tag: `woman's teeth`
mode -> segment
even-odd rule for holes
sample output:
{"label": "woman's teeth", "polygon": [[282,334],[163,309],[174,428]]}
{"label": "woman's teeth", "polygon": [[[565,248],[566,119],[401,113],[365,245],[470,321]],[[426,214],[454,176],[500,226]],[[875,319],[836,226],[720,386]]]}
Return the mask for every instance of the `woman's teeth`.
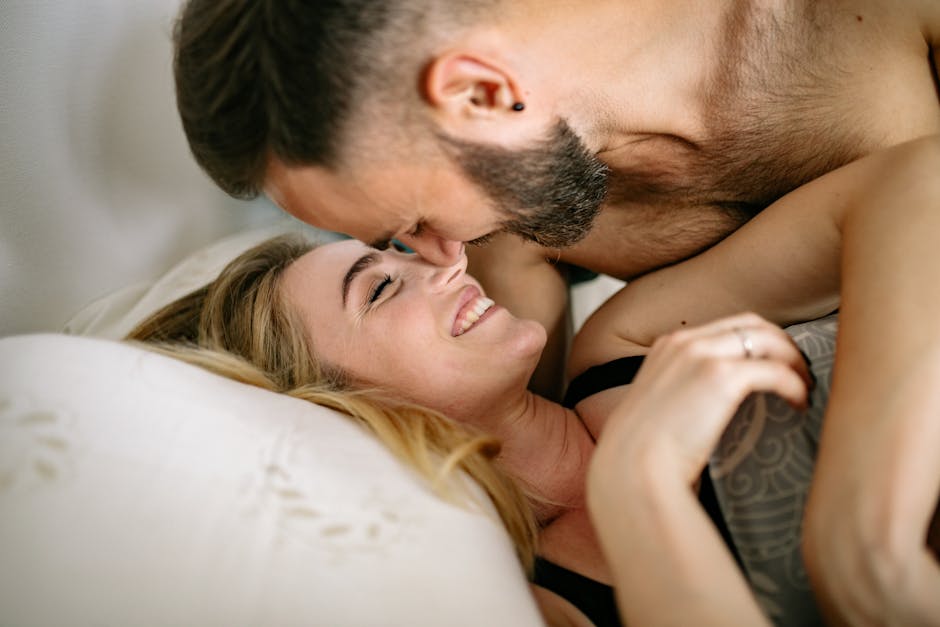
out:
{"label": "woman's teeth", "polygon": [[478,297],[471,307],[467,308],[460,322],[454,336],[458,336],[464,333],[477,322],[484,313],[495,304],[492,299],[485,297]]}

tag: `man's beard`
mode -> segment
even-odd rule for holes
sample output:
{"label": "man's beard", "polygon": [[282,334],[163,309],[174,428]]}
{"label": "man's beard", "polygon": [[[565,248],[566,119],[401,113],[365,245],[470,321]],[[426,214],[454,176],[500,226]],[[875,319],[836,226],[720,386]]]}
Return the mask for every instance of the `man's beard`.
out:
{"label": "man's beard", "polygon": [[497,208],[505,214],[504,231],[511,232],[545,247],[560,248],[572,245],[586,236],[607,194],[609,168],[588,150],[565,121],[560,120],[547,139],[541,140],[532,148],[509,149],[443,137],[454,159],[468,177],[488,194]]}

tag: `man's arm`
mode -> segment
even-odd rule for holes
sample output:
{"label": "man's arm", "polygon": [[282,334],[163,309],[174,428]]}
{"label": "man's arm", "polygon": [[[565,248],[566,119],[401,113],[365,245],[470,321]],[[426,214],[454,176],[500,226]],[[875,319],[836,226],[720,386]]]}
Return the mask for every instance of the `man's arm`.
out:
{"label": "man's arm", "polygon": [[940,323],[940,138],[933,137],[892,149],[888,158],[878,158],[870,172],[879,183],[870,186],[846,214],[842,227],[844,236],[842,306],[833,384],[806,516],[804,554],[811,577],[833,618],[853,624],[940,625],[940,568],[926,541],[940,486]]}
{"label": "man's arm", "polygon": [[858,185],[856,173],[847,172],[815,181],[778,201],[715,246],[690,259],[632,280],[592,315],[583,326],[574,341],[569,360],[568,373],[573,376],[594,365],[632,354],[644,353],[656,338],[665,333],[743,311],[752,311],[780,325],[814,319],[830,313],[839,306],[841,232],[838,224],[846,200],[838,196],[842,188],[850,189]]}

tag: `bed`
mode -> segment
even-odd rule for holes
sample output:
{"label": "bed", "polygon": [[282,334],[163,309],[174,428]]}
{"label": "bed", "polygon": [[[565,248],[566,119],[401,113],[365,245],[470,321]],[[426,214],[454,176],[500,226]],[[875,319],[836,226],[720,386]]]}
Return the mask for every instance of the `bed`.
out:
{"label": "bed", "polygon": [[[171,87],[169,34],[177,0],[89,0],[85,2],[10,0],[0,8],[4,146],[0,183],[0,508],[0,625],[319,625],[342,626],[504,625],[518,627],[542,624],[508,538],[487,506],[465,507],[443,502],[368,435],[334,412],[229,381],[180,362],[117,341],[138,319],[207,280],[238,252],[276,232],[311,231],[262,200],[237,202],[218,191],[192,162],[177,121]],[[766,404],[746,408],[711,466],[718,490],[736,494],[794,466],[774,463],[752,444],[768,425]],[[797,594],[804,594],[794,537],[757,532],[746,557],[761,570],[768,559],[784,560],[794,574]],[[605,278],[577,288],[574,314],[579,321],[619,284]],[[804,348],[818,346],[823,380],[836,328],[831,320],[822,327],[803,327]],[[778,493],[791,520],[800,510],[805,492],[795,488]],[[741,511],[731,524],[747,525],[747,511]],[[815,452],[815,443],[803,437],[803,451]]]}

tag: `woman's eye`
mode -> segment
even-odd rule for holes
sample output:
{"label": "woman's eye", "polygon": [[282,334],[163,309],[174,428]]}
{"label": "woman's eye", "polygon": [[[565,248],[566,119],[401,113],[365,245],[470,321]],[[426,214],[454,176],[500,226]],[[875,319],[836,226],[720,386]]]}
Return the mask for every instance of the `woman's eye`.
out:
{"label": "woman's eye", "polygon": [[374,289],[370,295],[368,303],[370,304],[374,303],[381,295],[384,290],[388,286],[392,283],[392,279],[390,275],[385,274],[383,279]]}

